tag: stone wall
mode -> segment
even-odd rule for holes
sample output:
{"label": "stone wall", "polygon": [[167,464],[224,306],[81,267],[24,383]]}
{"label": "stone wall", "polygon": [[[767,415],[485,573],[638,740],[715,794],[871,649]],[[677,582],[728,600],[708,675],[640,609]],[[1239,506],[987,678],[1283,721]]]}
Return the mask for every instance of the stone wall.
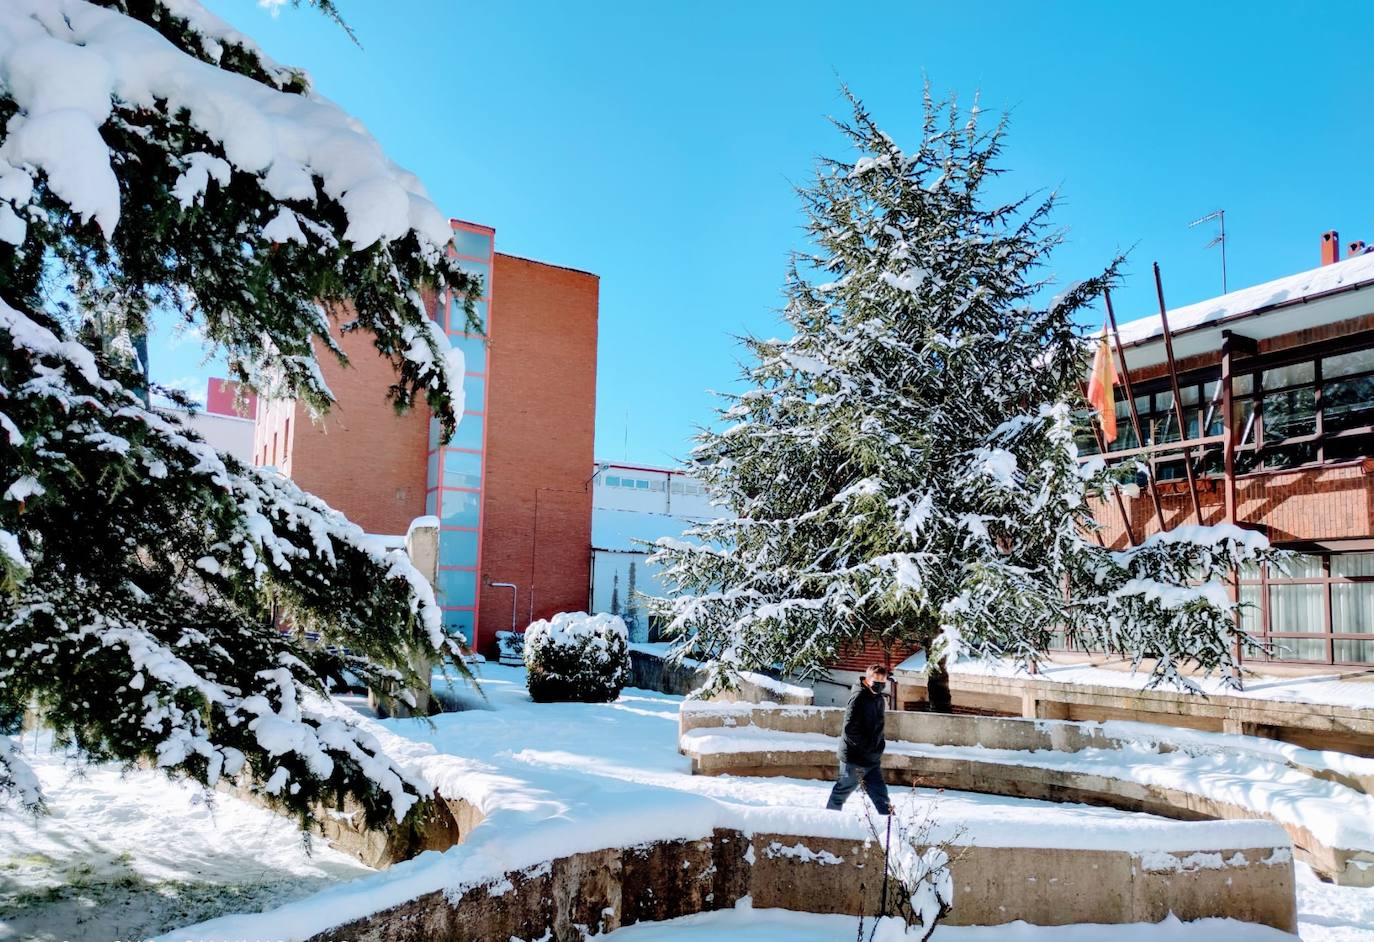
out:
{"label": "stone wall", "polygon": [[[631,659],[631,687],[687,697],[706,683],[705,671],[692,662],[670,664],[657,654],[632,647],[630,651]],[[810,705],[815,697],[808,688],[793,687],[786,692],[746,678],[739,679],[736,688],[711,697],[710,702],[780,703],[790,705]]]}
{"label": "stone wall", "polygon": [[[1042,679],[1023,675],[1010,677],[954,673],[949,679],[955,710],[961,713],[999,714],[1029,718],[1097,722],[1120,720],[1153,723],[1209,731],[1252,735],[1289,742],[1310,749],[1340,751],[1374,758],[1374,710],[1351,705],[1318,704],[1219,694],[1201,696],[1177,690],[1103,686]],[[925,677],[920,672],[898,670],[894,676],[900,704],[914,711],[926,701]]]}
{"label": "stone wall", "polygon": [[[530,869],[502,874],[481,884],[432,893],[317,936],[315,942],[341,938],[362,942],[509,942],[512,938],[570,942],[635,923],[671,919],[697,912],[729,908],[748,895],[755,907],[856,915],[876,913],[883,886],[883,855],[878,843],[716,829],[707,839],[676,840],[569,855]],[[1171,913],[1184,920],[1225,916],[1290,931],[1296,928],[1292,860],[1267,848],[1219,849],[1216,866],[1194,866],[1185,854],[1138,855],[1126,851],[969,847],[954,853],[955,904],[948,920],[951,925],[997,925],[1020,920],[1040,925],[1157,922]]]}

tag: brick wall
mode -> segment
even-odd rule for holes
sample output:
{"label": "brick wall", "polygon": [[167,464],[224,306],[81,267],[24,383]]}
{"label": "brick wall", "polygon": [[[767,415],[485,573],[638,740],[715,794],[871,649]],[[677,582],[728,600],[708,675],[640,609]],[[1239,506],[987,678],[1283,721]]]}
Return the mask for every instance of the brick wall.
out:
{"label": "brick wall", "polygon": [[267,444],[270,464],[271,434],[278,434],[278,467],[304,489],[314,493],[371,534],[404,534],[415,517],[423,515],[427,472],[426,453],[429,410],[423,405],[399,416],[385,395],[396,376],[392,364],[375,350],[370,333],[358,331],[337,338],[350,363],[342,366],[333,354],[316,346],[321,372],[336,401],[328,413],[313,423],[303,403],[272,403],[259,423],[258,458]]}
{"label": "brick wall", "polygon": [[[1267,526],[1271,542],[1280,543],[1302,540],[1374,537],[1374,471],[1366,461],[1315,468],[1257,473],[1237,477],[1237,520]],[[1199,496],[1205,525],[1225,523],[1223,482],[1219,479],[1199,480]],[[1185,485],[1175,493],[1160,494],[1167,528],[1198,522]],[[1109,544],[1120,549],[1129,544],[1114,499],[1094,504],[1095,517],[1107,526],[1102,536]],[[1143,489],[1140,498],[1125,501],[1138,540],[1159,530],[1148,491]]]}
{"label": "brick wall", "polygon": [[890,652],[884,651],[883,647],[875,642],[870,641],[860,644],[845,645],[836,661],[831,666],[832,670],[864,672],[872,664],[883,664],[892,669],[921,649],[915,645],[898,645]]}
{"label": "brick wall", "polygon": [[498,581],[517,585],[516,628],[561,611],[584,610],[588,604],[590,574],[591,478],[594,462],[595,381],[599,279],[594,275],[499,254],[495,258],[491,323],[488,350],[489,372],[485,453],[480,605],[476,645],[481,651],[490,647],[495,631],[511,628],[511,589],[489,585]]}

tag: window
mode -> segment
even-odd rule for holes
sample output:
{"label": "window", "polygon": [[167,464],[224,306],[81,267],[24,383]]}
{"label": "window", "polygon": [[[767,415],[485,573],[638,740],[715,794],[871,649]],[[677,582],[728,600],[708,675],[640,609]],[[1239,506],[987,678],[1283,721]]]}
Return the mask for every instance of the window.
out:
{"label": "window", "polygon": [[476,596],[477,574],[471,570],[439,569],[436,580],[440,604],[446,607],[470,607],[475,605]]}
{"label": "window", "polygon": [[485,380],[483,376],[465,375],[463,381],[465,404],[465,410],[480,413],[485,412]]}
{"label": "window", "polygon": [[447,447],[479,451],[483,448],[483,428],[484,420],[482,415],[465,412],[461,417],[457,428]]}
{"label": "window", "polygon": [[440,497],[441,521],[445,527],[477,528],[479,524],[479,494],[471,491],[443,490]]}
{"label": "window", "polygon": [[458,488],[479,489],[481,484],[482,457],[477,453],[445,449],[443,455],[443,487],[448,488]]}
{"label": "window", "polygon": [[460,255],[480,259],[486,259],[490,257],[492,251],[491,238],[489,234],[459,228],[454,230],[452,241],[454,250]]}
{"label": "window", "polygon": [[650,482],[642,479],[635,479],[634,485],[637,490],[648,490],[650,486]]}
{"label": "window", "polygon": [[1362,664],[1374,662],[1374,553],[1298,555],[1284,572],[1275,567],[1241,571],[1240,599],[1252,607],[1242,615],[1242,628],[1273,646],[1272,659]]}
{"label": "window", "polygon": [[290,442],[290,418],[285,420],[283,436],[282,456],[283,464],[287,460],[289,452]]}
{"label": "window", "polygon": [[607,487],[619,487],[621,483],[620,477],[616,476],[606,476],[604,482]]}
{"label": "window", "polygon": [[444,609],[444,626],[447,633],[454,636],[462,635],[469,644],[472,643],[475,618],[475,611],[470,609]]}
{"label": "window", "polygon": [[275,431],[272,436],[271,453],[272,460],[271,464],[276,466],[277,460],[277,453],[278,435]]}
{"label": "window", "polygon": [[438,560],[438,565],[442,567],[456,566],[476,567],[478,560],[478,533],[474,530],[445,530],[440,533]]}
{"label": "window", "polygon": [[[1239,473],[1268,469],[1281,469],[1374,456],[1374,346],[1324,355],[1274,355],[1259,360],[1241,359],[1232,384],[1232,421],[1236,439],[1236,468]],[[1143,442],[1136,439],[1129,404],[1120,388],[1116,405],[1118,437],[1107,449],[1114,452],[1187,439],[1220,436],[1223,431],[1219,366],[1179,377],[1179,396],[1185,434],[1181,436],[1170,383],[1158,379],[1136,385],[1134,391]],[[1157,479],[1180,478],[1186,474],[1181,453],[1165,454],[1152,459]],[[1219,446],[1192,453],[1195,471],[1204,474],[1221,474],[1224,462]],[[1098,450],[1089,427],[1078,435],[1079,453],[1090,454]],[[1093,419],[1086,411],[1080,420],[1085,426]]]}

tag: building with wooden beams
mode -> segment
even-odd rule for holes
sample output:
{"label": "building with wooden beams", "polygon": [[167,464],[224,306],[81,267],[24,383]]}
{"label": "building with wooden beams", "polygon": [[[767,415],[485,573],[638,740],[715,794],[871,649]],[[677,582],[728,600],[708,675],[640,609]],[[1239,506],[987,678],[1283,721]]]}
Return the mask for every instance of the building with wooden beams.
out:
{"label": "building with wooden beams", "polygon": [[[1139,461],[1138,485],[1107,498],[1096,508],[1104,542],[1121,548],[1184,525],[1228,523],[1265,532],[1273,544],[1297,553],[1287,573],[1269,566],[1239,573],[1238,595],[1252,606],[1241,619],[1244,628],[1272,646],[1271,660],[1333,664],[1374,664],[1374,255],[1360,242],[1350,243],[1342,260],[1338,235],[1324,234],[1320,268],[1167,311],[1156,267],[1159,313],[1118,325],[1108,299],[1110,337],[1117,360],[1116,410],[1119,436],[1105,448],[1108,461]],[[1088,431],[1079,445],[1085,454],[1102,451]]]}

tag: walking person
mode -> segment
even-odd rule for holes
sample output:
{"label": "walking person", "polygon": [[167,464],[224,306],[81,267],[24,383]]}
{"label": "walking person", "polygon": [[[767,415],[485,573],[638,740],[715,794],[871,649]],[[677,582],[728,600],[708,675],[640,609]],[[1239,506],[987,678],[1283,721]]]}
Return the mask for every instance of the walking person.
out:
{"label": "walking person", "polygon": [[843,732],[838,752],[839,766],[838,777],[830,795],[827,809],[840,810],[847,799],[861,783],[879,814],[890,815],[890,803],[888,790],[881,771],[881,759],[885,746],[885,725],[887,668],[879,663],[869,667],[863,677],[855,684],[846,708]]}

